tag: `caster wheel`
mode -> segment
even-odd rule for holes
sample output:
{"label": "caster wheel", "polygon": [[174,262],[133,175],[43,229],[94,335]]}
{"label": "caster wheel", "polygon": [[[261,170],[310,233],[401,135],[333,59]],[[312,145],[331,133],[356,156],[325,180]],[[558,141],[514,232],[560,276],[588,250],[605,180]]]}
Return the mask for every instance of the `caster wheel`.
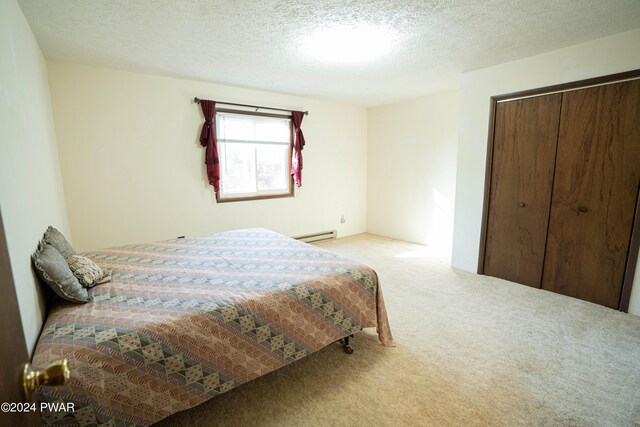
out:
{"label": "caster wheel", "polygon": [[352,354],[354,350],[353,349],[350,345],[345,345],[344,348],[345,353],[350,354]]}

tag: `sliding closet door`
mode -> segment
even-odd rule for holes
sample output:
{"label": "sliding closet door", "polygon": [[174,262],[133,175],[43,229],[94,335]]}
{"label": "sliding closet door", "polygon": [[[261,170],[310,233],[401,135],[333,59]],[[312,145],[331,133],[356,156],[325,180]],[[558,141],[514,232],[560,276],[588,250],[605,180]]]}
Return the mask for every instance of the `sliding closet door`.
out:
{"label": "sliding closet door", "polygon": [[618,308],[640,182],[640,80],[566,92],[563,99],[552,202],[542,288],[614,308]]}
{"label": "sliding closet door", "polygon": [[556,149],[562,94],[543,96],[504,102],[496,104],[490,188],[483,273],[534,287],[540,287],[544,258]]}

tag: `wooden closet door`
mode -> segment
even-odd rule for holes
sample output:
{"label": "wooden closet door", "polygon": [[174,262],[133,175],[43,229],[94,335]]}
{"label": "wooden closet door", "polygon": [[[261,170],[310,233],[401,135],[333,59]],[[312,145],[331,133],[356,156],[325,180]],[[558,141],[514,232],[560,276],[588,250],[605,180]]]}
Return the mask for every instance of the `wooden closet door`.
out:
{"label": "wooden closet door", "polygon": [[495,119],[489,200],[483,273],[538,288],[541,282],[555,159],[562,94],[549,95],[498,103],[495,110]]}
{"label": "wooden closet door", "polygon": [[620,297],[640,182],[640,80],[625,82],[567,92],[563,98],[553,193],[543,277],[542,288],[614,308],[619,306]]}

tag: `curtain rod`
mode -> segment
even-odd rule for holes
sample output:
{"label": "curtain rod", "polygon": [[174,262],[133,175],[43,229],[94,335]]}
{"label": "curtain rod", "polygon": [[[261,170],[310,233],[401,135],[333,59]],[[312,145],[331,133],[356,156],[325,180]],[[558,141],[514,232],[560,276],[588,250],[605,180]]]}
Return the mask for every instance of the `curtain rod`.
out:
{"label": "curtain rod", "polygon": [[[218,104],[237,106],[253,108],[260,109],[264,109],[276,111],[292,112],[294,110],[292,110],[262,106],[245,104],[227,102],[215,101],[217,105]],[[200,103],[201,99],[195,96],[194,101],[196,103]],[[308,115],[308,111],[304,111],[304,115]]]}

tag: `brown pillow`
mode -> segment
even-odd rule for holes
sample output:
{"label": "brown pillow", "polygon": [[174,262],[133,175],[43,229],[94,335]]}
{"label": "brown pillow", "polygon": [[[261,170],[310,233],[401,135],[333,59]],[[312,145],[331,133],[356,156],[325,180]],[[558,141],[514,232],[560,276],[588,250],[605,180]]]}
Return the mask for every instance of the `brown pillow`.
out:
{"label": "brown pillow", "polygon": [[82,286],[90,288],[98,284],[105,283],[111,279],[111,272],[110,270],[106,272],[102,270],[103,269],[90,259],[86,257],[78,255],[71,255],[65,257],[66,262],[68,263],[69,267]]}

